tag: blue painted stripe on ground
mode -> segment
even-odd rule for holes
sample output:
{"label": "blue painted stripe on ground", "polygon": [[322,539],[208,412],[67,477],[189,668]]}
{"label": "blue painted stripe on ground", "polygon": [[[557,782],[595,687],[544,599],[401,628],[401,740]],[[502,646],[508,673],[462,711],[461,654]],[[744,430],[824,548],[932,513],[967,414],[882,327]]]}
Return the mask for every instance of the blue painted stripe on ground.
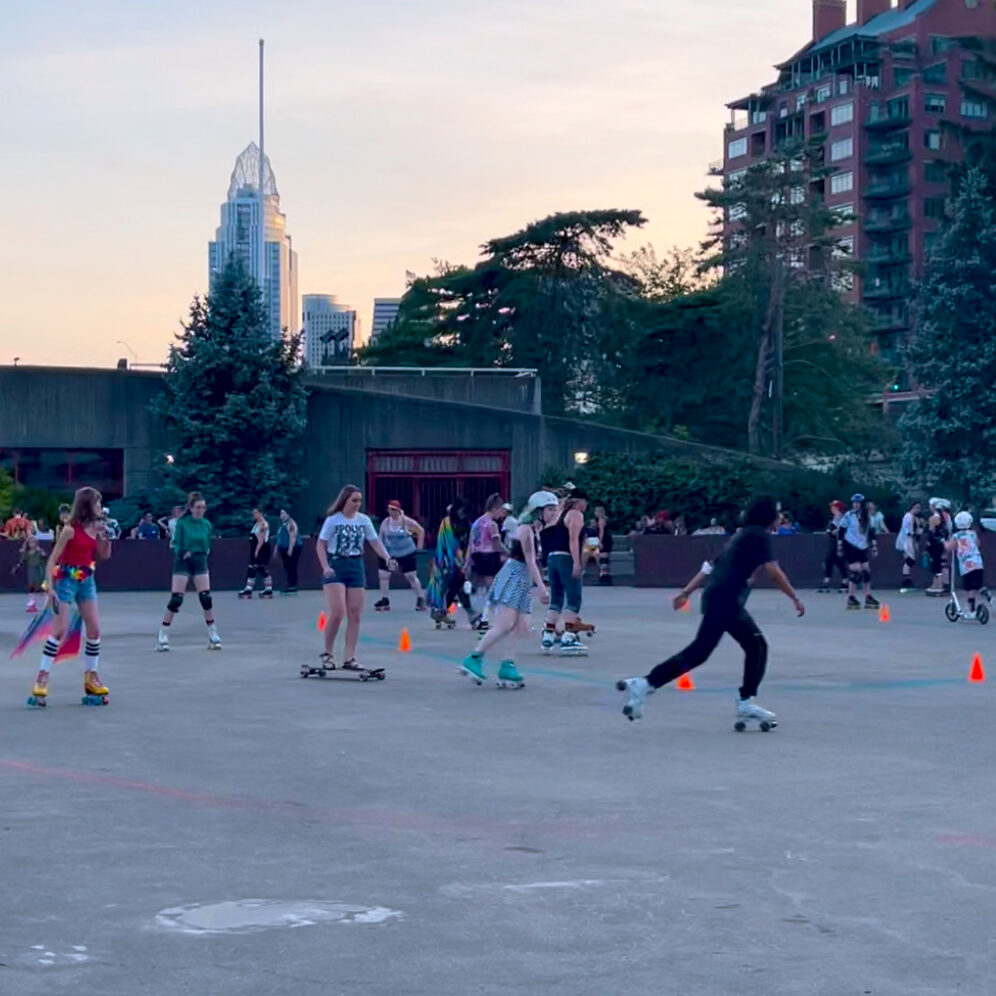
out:
{"label": "blue painted stripe on ground", "polygon": [[[968,683],[966,677],[939,677],[935,678],[903,678],[834,684],[794,682],[790,679],[769,679],[765,681],[765,687],[784,692],[839,692],[895,690],[964,685]],[[556,669],[527,666],[518,663],[519,670],[526,675],[552,678],[602,688],[614,688],[616,679],[607,679]],[[412,649],[411,655],[448,668],[459,667],[464,658]],[[695,691],[704,694],[715,694],[727,696],[736,692],[737,686],[697,686]],[[361,634],[361,642],[380,647],[393,648],[395,642]]]}

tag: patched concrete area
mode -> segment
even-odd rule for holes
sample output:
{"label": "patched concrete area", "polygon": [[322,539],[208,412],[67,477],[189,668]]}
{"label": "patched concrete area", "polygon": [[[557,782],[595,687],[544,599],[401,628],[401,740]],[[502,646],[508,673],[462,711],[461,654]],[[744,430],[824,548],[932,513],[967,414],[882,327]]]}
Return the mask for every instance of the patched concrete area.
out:
{"label": "patched concrete area", "polygon": [[[227,594],[216,599],[224,652],[209,655],[203,625],[188,598],[165,656],[153,650],[164,595],[102,596],[107,708],[80,706],[81,661],[57,664],[46,711],[25,707],[38,655],[6,660],[26,622],[21,597],[0,598],[0,884],[0,992],[7,996],[66,994],[453,994],[791,994],[824,996],[990,994],[995,990],[996,856],[996,627],[944,621],[942,601],[889,594],[891,622],[844,610],[840,596],[806,594],[809,615],[797,621],[787,600],[772,592],[756,592],[750,603],[773,648],[760,702],[778,714],[778,730],[737,734],[732,729],[740,651],[730,640],[694,675],[696,690],[655,694],[638,724],[624,721],[614,679],[641,672],[691,637],[698,616],[671,612],[661,591],[587,590],[586,616],[599,625],[587,658],[544,657],[535,636],[517,656],[528,685],[521,692],[474,686],[455,669],[475,641],[469,631],[436,632],[404,592],[393,592],[390,614],[365,614],[362,662],[389,668],[385,682],[298,678],[298,669],[317,652],[318,595],[246,604]],[[976,650],[993,669],[993,683],[971,684],[966,679]],[[401,626],[409,627],[414,651],[397,653]]]}

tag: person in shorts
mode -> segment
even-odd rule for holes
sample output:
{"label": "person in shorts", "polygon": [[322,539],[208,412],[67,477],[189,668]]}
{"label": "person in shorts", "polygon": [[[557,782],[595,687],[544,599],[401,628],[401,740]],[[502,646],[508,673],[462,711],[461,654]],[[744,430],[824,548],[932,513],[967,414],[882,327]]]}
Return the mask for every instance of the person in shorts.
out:
{"label": "person in shorts", "polygon": [[387,562],[389,570],[397,569],[397,563],[384,547],[369,517],[360,511],[363,496],[358,486],[348,485],[343,488],[330,508],[320,531],[316,551],[322,573],[322,583],[327,617],[324,632],[324,648],[320,656],[322,668],[335,668],[333,652],[335,638],[344,619],[348,619],[346,631],[344,670],[362,670],[356,660],[356,651],[365,599],[366,577],[364,562],[365,545],[369,544],[380,558]]}
{"label": "person in shorts", "polygon": [[[399,569],[416,595],[415,611],[426,611],[425,597],[417,574],[416,551],[424,547],[425,531],[417,521],[406,515],[399,500],[395,499],[387,504],[388,515],[380,525],[379,538],[390,556],[396,561]],[[391,574],[387,560],[382,558],[379,562],[378,578],[381,597],[373,606],[378,611],[390,611],[389,589]]]}
{"label": "person in shorts", "polygon": [[[501,567],[502,551],[500,520],[504,518],[505,512],[503,500],[500,494],[494,493],[487,498],[484,513],[472,523],[468,548],[472,584],[478,605],[480,595],[488,591]],[[487,629],[486,618],[490,603],[484,607],[480,629]]]}
{"label": "person in shorts", "polygon": [[948,551],[953,551],[956,556],[968,605],[967,619],[975,619],[977,599],[980,593],[985,587],[983,558],[979,547],[978,536],[973,527],[973,517],[968,511],[961,511],[954,518],[954,532],[950,540],[946,541],[945,546]]}
{"label": "person in shorts", "polygon": [[168,631],[183,602],[185,593],[192,579],[203,614],[209,637],[208,649],[221,650],[221,644],[214,618],[208,563],[213,526],[205,517],[207,505],[203,495],[195,491],[189,494],[184,511],[176,520],[170,543],[173,559],[170,595],[158,635],[157,650],[164,652],[169,650]]}

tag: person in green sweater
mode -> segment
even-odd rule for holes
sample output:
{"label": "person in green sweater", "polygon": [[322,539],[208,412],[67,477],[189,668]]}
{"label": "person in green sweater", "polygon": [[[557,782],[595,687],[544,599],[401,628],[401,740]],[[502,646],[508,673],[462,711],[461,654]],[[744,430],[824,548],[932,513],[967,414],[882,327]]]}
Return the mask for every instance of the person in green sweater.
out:
{"label": "person in green sweater", "polygon": [[205,517],[207,505],[203,495],[198,492],[191,492],[188,497],[184,514],[178,519],[170,545],[174,553],[171,593],[159,633],[157,649],[161,651],[169,651],[168,629],[182,604],[191,577],[203,611],[209,634],[208,650],[220,650],[222,645],[215,625],[208,567],[208,558],[212,533],[212,524]]}

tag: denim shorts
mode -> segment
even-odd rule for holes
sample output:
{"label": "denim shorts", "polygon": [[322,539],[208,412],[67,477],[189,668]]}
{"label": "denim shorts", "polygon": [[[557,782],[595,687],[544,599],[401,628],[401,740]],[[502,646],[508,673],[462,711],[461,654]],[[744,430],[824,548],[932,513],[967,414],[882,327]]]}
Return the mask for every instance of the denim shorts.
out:
{"label": "denim shorts", "polygon": [[86,572],[84,576],[75,577],[63,572],[67,569],[60,568],[54,582],[54,592],[59,602],[69,604],[76,602],[77,604],[96,599],[97,591],[93,572]]}
{"label": "denim shorts", "polygon": [[550,592],[549,610],[560,613],[565,606],[573,613],[580,613],[582,598],[582,580],[573,574],[573,558],[569,553],[555,552],[548,556],[547,569]]}
{"label": "denim shorts", "polygon": [[174,558],[172,573],[176,575],[186,575],[191,577],[204,575],[208,573],[208,563],[207,554],[202,552],[189,553],[185,559],[178,551]]}
{"label": "denim shorts", "polygon": [[366,589],[366,578],[364,560],[362,556],[355,557],[344,557],[332,559],[330,563],[330,571],[322,576],[322,585],[341,584],[347,588]]}

